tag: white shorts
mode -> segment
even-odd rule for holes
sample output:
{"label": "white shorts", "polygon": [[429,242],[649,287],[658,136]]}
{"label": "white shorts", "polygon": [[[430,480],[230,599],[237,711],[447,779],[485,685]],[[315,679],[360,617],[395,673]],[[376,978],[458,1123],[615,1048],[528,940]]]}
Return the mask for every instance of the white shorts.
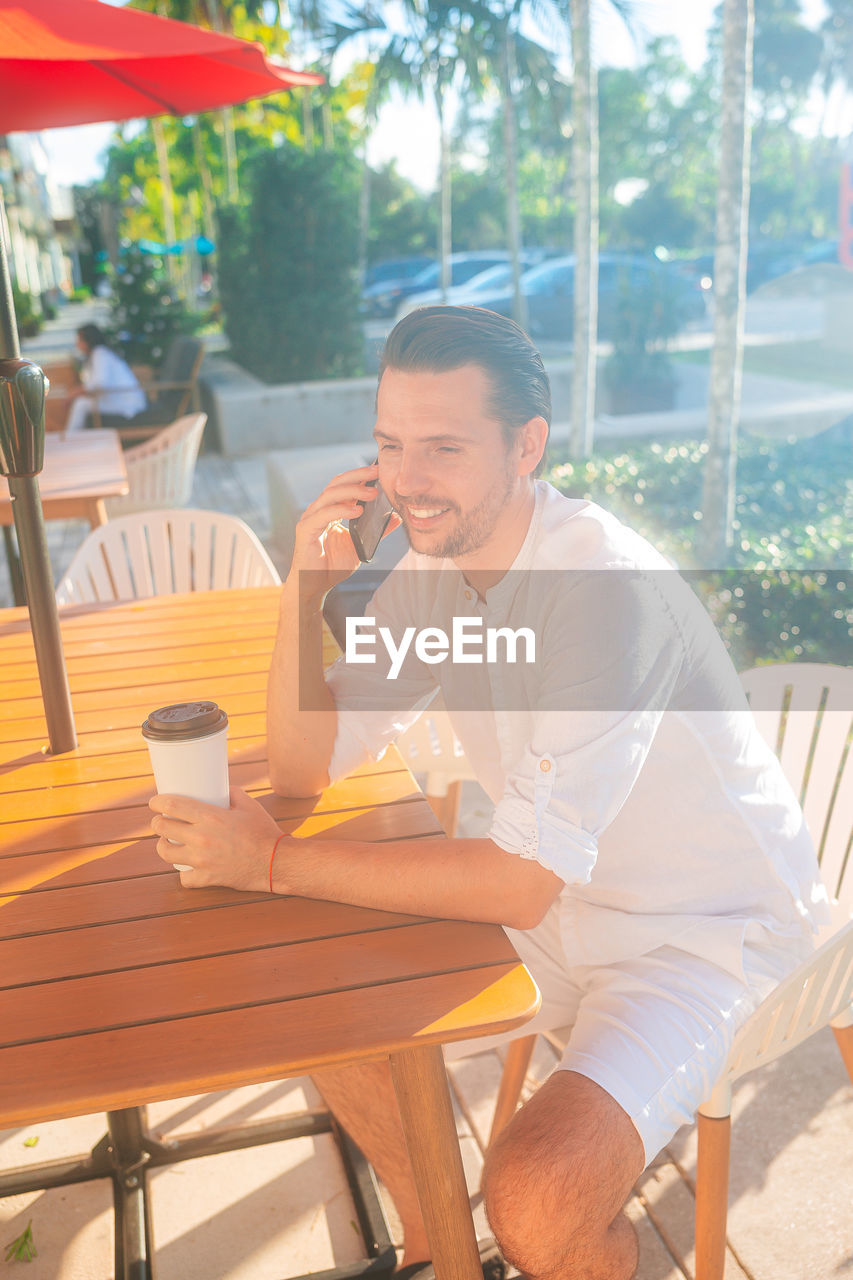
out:
{"label": "white shorts", "polygon": [[572,1070],[600,1084],[630,1117],[643,1141],[647,1165],[684,1123],[691,1123],[700,1104],[708,1098],[726,1062],[735,1033],[764,997],[812,950],[810,937],[782,942],[771,950],[744,948],[745,983],[719,967],[671,945],[609,966],[567,966],[560,941],[559,912],[557,903],[534,931],[505,930],[539,987],[543,1004],[534,1019],[512,1033],[446,1046],[445,1055],[451,1061],[535,1032],[564,1030],[569,1042],[556,1069]]}

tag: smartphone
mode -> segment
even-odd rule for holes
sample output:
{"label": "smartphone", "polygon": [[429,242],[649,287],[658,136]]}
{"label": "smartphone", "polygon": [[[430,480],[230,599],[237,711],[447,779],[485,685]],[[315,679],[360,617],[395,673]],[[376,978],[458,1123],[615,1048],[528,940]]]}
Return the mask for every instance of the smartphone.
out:
{"label": "smartphone", "polygon": [[[384,534],[394,510],[383,491],[379,489],[377,497],[372,501],[364,504],[361,514],[357,517],[348,521],[348,527],[352,541],[360,560],[365,564],[372,559]],[[378,480],[367,482],[373,487],[378,487]]]}

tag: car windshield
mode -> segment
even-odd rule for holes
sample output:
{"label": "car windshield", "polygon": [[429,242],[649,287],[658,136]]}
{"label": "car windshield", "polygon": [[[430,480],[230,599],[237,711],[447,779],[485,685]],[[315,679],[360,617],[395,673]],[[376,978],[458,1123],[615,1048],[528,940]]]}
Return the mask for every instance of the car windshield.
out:
{"label": "car windshield", "polygon": [[573,264],[558,263],[545,263],[528,271],[523,277],[525,294],[533,295],[552,292],[557,285],[567,285],[571,280],[573,272]]}
{"label": "car windshield", "polygon": [[434,287],[439,282],[439,263],[433,263],[413,278],[412,284],[416,287],[417,291],[426,290]]}
{"label": "car windshield", "polygon": [[511,264],[502,263],[481,272],[470,280],[465,287],[472,292],[488,291],[506,284],[510,281],[512,274]]}

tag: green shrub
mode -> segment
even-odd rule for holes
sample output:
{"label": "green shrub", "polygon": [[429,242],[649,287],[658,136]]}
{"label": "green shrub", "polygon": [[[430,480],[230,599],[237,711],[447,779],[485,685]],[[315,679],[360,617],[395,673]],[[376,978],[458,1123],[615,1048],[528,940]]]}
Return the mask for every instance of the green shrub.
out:
{"label": "green shrub", "polygon": [[225,328],[233,358],[256,376],[269,383],[349,376],[361,371],[362,349],[357,273],[359,180],[353,163],[342,153],[326,151],[304,152],[288,145],[273,151],[260,153],[241,170],[241,182],[248,194],[247,204],[219,210],[219,288]]}
{"label": "green shrub", "polygon": [[692,440],[663,443],[627,442],[599,452],[586,462],[553,464],[547,478],[564,493],[595,500],[637,530],[684,570],[714,618],[739,670],[767,661],[817,661],[849,665],[853,635],[853,575],[850,571],[853,548],[853,488],[850,429],[842,427],[793,442],[743,437],[739,443],[737,500],[732,567],[714,570],[697,564],[695,553],[696,532],[701,521],[703,466],[707,445]]}
{"label": "green shrub", "polygon": [[20,289],[18,285],[13,283],[12,288],[12,294],[18,330],[19,338],[36,336],[42,328],[42,315],[40,306],[29,292]]}
{"label": "green shrub", "polygon": [[194,332],[195,320],[187,311],[181,299],[175,296],[165,275],[160,259],[131,246],[123,246],[119,267],[113,277],[108,334],[111,342],[129,363],[156,366],[160,364],[172,339],[180,334]]}

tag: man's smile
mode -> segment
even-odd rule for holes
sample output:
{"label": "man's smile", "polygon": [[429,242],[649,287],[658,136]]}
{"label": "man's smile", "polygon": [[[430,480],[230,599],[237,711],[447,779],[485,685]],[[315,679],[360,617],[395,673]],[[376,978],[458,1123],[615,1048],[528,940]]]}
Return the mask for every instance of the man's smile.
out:
{"label": "man's smile", "polygon": [[433,527],[446,514],[451,510],[450,506],[433,503],[411,503],[403,501],[398,501],[397,508],[404,517],[406,524],[416,529],[427,529]]}

